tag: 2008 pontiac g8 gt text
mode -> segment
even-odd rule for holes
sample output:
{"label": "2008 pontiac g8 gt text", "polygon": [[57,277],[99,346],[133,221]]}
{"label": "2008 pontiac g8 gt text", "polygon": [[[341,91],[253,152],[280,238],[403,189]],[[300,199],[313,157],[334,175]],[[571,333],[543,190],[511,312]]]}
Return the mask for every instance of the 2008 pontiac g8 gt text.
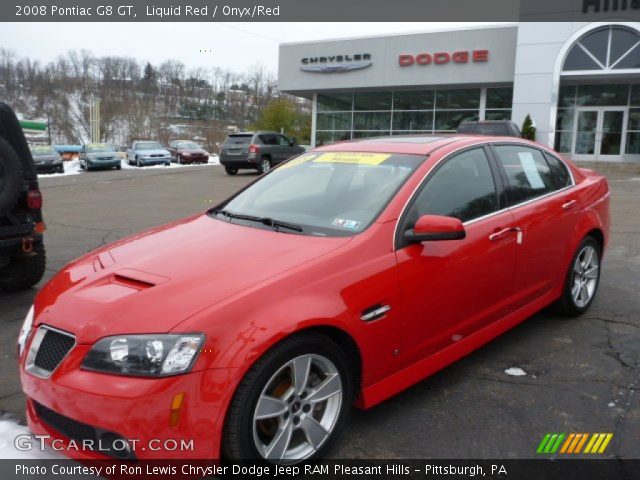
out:
{"label": "2008 pontiac g8 gt text", "polygon": [[337,433],[351,404],[368,409],[474,350],[553,302],[566,315],[578,315],[588,310],[598,287],[601,259],[607,243],[609,224],[609,188],[605,179],[592,171],[578,168],[544,147],[517,138],[461,137],[398,137],[336,144],[312,150],[276,168],[212,210],[111,244],[88,254],[65,267],[39,292],[19,338],[21,380],[26,394],[29,427],[34,432],[69,441],[88,437],[109,445],[125,439],[195,440],[190,451],[113,450],[70,452],[78,457],[124,456],[128,458],[251,458],[290,464],[321,455]]}

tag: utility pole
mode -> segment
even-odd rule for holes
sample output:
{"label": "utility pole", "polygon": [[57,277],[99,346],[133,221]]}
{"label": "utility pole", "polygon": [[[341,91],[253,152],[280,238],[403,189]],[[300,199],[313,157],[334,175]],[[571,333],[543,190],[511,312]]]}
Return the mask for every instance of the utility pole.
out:
{"label": "utility pole", "polygon": [[90,120],[90,132],[91,142],[96,143],[100,142],[101,135],[100,128],[100,99],[98,98],[93,100],[92,105],[91,103],[89,112]]}
{"label": "utility pole", "polygon": [[52,141],[51,126],[50,117],[48,113],[47,114],[47,124],[48,140],[48,144],[51,145]]}

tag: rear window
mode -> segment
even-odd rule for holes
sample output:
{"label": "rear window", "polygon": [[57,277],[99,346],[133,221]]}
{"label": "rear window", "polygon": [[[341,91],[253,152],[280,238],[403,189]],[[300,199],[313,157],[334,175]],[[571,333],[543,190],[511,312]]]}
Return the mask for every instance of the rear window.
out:
{"label": "rear window", "polygon": [[253,135],[231,135],[229,136],[228,136],[224,143],[225,144],[250,144],[253,137]]}

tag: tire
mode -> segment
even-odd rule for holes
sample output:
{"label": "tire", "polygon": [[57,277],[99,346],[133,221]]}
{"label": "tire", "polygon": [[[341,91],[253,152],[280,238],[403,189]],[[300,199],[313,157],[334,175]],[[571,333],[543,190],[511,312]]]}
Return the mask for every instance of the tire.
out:
{"label": "tire", "polygon": [[33,256],[26,256],[12,259],[11,263],[6,267],[0,270],[0,288],[8,292],[13,292],[30,288],[41,280],[44,274],[46,265],[46,255],[44,243],[33,243]]}
{"label": "tire", "polygon": [[[587,311],[591,305],[596,295],[599,284],[601,264],[601,246],[592,236],[586,236],[577,249],[573,256],[566,275],[562,296],[554,305],[555,309],[560,313],[569,317],[575,317],[581,315]],[[589,252],[592,254],[590,264],[585,266]]]}
{"label": "tire", "polygon": [[116,170],[121,170],[122,168],[122,166],[121,165],[117,165],[116,168]]}
{"label": "tire", "polygon": [[25,181],[19,156],[10,144],[2,138],[0,138],[0,212],[8,210],[14,206],[20,197],[25,185]]}
{"label": "tire", "polygon": [[258,169],[258,173],[262,174],[266,173],[271,170],[272,166],[271,161],[268,157],[262,157]]}
{"label": "tire", "polygon": [[135,165],[139,168],[141,168],[141,166],[139,158],[136,155],[135,160]]}
{"label": "tire", "polygon": [[[288,337],[273,347],[254,364],[240,383],[227,411],[222,443],[222,451],[225,458],[232,460],[256,459],[262,462],[293,464],[321,457],[341,430],[353,397],[353,377],[346,354],[328,337],[315,333],[304,333]],[[255,419],[263,395],[269,396],[269,400],[279,397],[274,405],[282,407],[284,413],[276,414],[272,411],[264,419]],[[303,390],[297,390],[292,382],[293,363],[295,359],[300,372],[309,371]],[[323,385],[322,393],[336,392],[329,396],[316,401],[312,410],[309,402]],[[280,432],[291,432],[288,438],[289,442],[278,444],[277,439]],[[314,446],[305,432],[312,431],[318,444]],[[308,369],[302,368],[307,362],[312,366]],[[326,377],[321,374],[325,369],[329,373]],[[321,423],[324,431],[317,429]],[[276,457],[269,459],[267,453]]]}
{"label": "tire", "polygon": [[179,166],[181,163],[181,159],[180,155],[176,155],[176,162]]}
{"label": "tire", "polygon": [[237,174],[238,173],[238,169],[235,169],[228,166],[225,166],[225,171],[227,174],[232,176]]}

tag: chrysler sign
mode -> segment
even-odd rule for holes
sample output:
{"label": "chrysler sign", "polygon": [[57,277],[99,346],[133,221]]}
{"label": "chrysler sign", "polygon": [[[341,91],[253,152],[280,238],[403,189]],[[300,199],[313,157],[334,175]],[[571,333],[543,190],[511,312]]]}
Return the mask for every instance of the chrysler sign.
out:
{"label": "chrysler sign", "polygon": [[363,69],[372,65],[371,54],[365,53],[347,54],[313,57],[306,57],[301,59],[301,63],[300,70],[315,73],[340,73]]}
{"label": "chrysler sign", "polygon": [[456,51],[451,53],[442,51],[431,53],[420,53],[415,55],[407,54],[403,54],[399,55],[399,66],[404,67],[415,65],[442,65],[450,63],[465,64],[470,62],[487,62],[489,57],[489,50],[474,50],[472,51]]}

